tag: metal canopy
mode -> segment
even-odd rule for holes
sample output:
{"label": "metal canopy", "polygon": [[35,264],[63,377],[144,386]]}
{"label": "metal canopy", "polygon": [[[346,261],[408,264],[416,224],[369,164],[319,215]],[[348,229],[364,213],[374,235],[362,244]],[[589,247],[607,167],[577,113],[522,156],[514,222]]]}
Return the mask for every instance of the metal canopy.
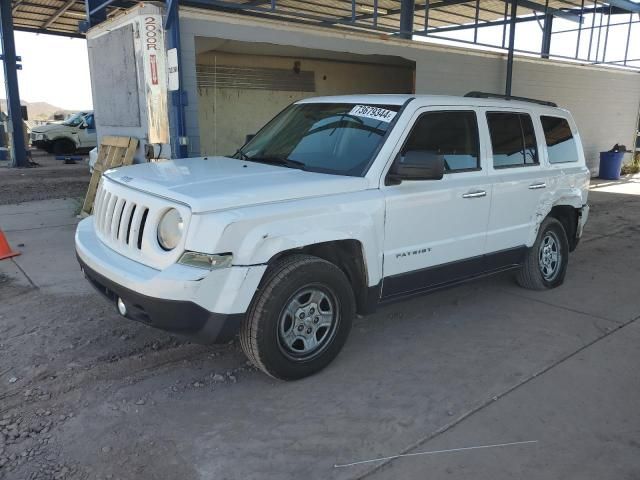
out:
{"label": "metal canopy", "polygon": [[[640,3],[632,0],[522,0],[468,0],[174,0],[168,0],[167,4],[174,8],[177,3],[211,9],[216,9],[256,16],[270,17],[293,22],[307,23],[330,28],[370,31],[407,38],[417,36],[456,41],[463,43],[508,50],[510,25],[526,22],[538,22],[543,33],[541,45],[536,49],[514,51],[549,57],[640,69],[640,60],[621,55],[613,60],[605,56],[610,28],[627,25],[630,38],[633,25],[640,23]],[[94,24],[135,3],[127,0],[85,0],[71,0],[12,0],[12,16],[15,30],[83,37],[80,25],[91,11],[90,24]],[[551,46],[554,35],[572,32],[577,35],[575,55],[554,55]],[[479,32],[488,27],[501,27],[503,32],[501,42],[488,44],[479,40]],[[556,28],[553,23],[554,18],[570,21],[574,28]],[[578,45],[590,38],[590,48],[586,51]],[[472,36],[463,38],[457,33],[472,30]],[[517,18],[511,19],[512,5],[517,6]],[[584,21],[597,17],[599,21]]]}
{"label": "metal canopy", "polygon": [[[23,31],[84,38],[84,34],[80,30],[80,25],[86,18],[85,2],[81,0],[12,0],[12,14],[15,31]],[[108,11],[115,13],[119,8],[111,6]]]}
{"label": "metal canopy", "polygon": [[[453,0],[165,0],[167,13],[165,23],[169,48],[176,47],[181,64],[178,4],[315,25],[328,28],[364,31],[410,39],[421,37],[450,41],[501,50],[508,53],[505,94],[510,96],[514,52],[552,58],[640,70],[640,58],[629,58],[633,26],[640,23],[640,0]],[[8,97],[13,108],[14,166],[26,166],[25,152],[22,147],[20,118],[16,112],[20,103],[16,73],[19,68],[19,58],[13,49],[13,30],[83,38],[87,28],[103,21],[136,3],[129,0],[0,0],[5,76],[16,81],[7,85]],[[187,101],[183,91],[171,92],[172,116],[171,124],[176,142],[172,149],[182,157],[187,156],[186,145],[185,106]],[[515,47],[516,26],[525,22],[536,22],[543,33],[539,47],[527,51]],[[614,60],[607,56],[609,33],[614,28],[626,30],[626,46],[623,56],[617,47]],[[554,36],[564,35],[561,42],[567,43],[566,33],[575,38],[575,54],[560,54],[552,48]],[[482,42],[479,33],[493,27],[493,40]],[[502,29],[497,42],[495,29]],[[472,34],[461,38],[460,32]]]}

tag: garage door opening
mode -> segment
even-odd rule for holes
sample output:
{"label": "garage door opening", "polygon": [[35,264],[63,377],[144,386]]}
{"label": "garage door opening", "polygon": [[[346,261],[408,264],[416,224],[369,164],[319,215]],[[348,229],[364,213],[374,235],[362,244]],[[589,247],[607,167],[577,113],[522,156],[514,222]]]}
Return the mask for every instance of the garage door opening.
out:
{"label": "garage door opening", "polygon": [[196,61],[200,142],[201,155],[231,155],[244,144],[247,136],[256,132],[267,122],[288,105],[300,99],[316,96],[367,93],[405,94],[415,92],[415,63],[402,58],[373,55],[360,55],[267,44],[223,40],[214,38],[196,37]]}

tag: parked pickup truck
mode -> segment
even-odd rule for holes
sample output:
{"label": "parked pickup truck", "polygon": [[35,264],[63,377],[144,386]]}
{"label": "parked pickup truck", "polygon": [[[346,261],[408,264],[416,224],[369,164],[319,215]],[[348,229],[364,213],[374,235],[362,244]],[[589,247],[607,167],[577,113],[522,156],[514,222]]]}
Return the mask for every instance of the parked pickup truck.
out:
{"label": "parked pickup truck", "polygon": [[356,314],[372,312],[380,304],[506,270],[515,270],[518,284],[529,289],[552,289],[564,283],[570,252],[576,248],[588,215],[587,196],[589,179],[578,130],[569,112],[546,102],[496,99],[478,93],[466,97],[391,95],[362,95],[313,98],[296,102],[274,118],[233,156],[194,158],[129,166],[106,172],[99,185],[93,215],[79,223],[75,239],[78,259],[87,278],[128,318],[206,342],[227,342],[239,332],[241,345],[249,360],[266,373],[279,379],[296,379],[315,373],[331,362],[343,347]]}
{"label": "parked pickup truck", "polygon": [[95,147],[97,143],[97,138],[94,120],[94,115],[92,111],[83,111],[72,115],[64,121],[60,123],[55,123],[34,127],[31,132],[30,139],[32,146],[56,154],[70,154],[82,150],[87,151]]}

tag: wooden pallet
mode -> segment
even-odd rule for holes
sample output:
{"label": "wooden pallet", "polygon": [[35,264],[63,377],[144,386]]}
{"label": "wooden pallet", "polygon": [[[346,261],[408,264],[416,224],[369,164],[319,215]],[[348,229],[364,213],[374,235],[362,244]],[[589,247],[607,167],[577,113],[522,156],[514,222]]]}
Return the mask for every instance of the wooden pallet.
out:
{"label": "wooden pallet", "polygon": [[84,217],[90,215],[92,210],[99,182],[103,172],[110,169],[133,164],[134,155],[138,145],[138,139],[131,137],[106,136],[102,138],[97,159],[80,215]]}

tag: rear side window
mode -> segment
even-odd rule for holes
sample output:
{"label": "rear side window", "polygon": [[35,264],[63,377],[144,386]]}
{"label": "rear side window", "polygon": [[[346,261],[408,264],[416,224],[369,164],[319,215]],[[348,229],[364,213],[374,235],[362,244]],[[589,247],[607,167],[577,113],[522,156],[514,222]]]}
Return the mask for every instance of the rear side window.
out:
{"label": "rear side window", "polygon": [[546,116],[541,116],[541,121],[544,133],[550,163],[565,163],[578,161],[578,154],[576,142],[568,122],[565,118]]}
{"label": "rear side window", "polygon": [[450,172],[480,169],[477,119],[474,111],[440,111],[425,113],[417,120],[402,151],[402,155],[407,151],[414,150],[427,151],[435,155],[442,155],[445,163],[445,172]]}
{"label": "rear side window", "polygon": [[492,144],[494,168],[504,168],[537,165],[539,161],[533,123],[529,115],[522,113],[500,112],[488,112],[487,117]]}

